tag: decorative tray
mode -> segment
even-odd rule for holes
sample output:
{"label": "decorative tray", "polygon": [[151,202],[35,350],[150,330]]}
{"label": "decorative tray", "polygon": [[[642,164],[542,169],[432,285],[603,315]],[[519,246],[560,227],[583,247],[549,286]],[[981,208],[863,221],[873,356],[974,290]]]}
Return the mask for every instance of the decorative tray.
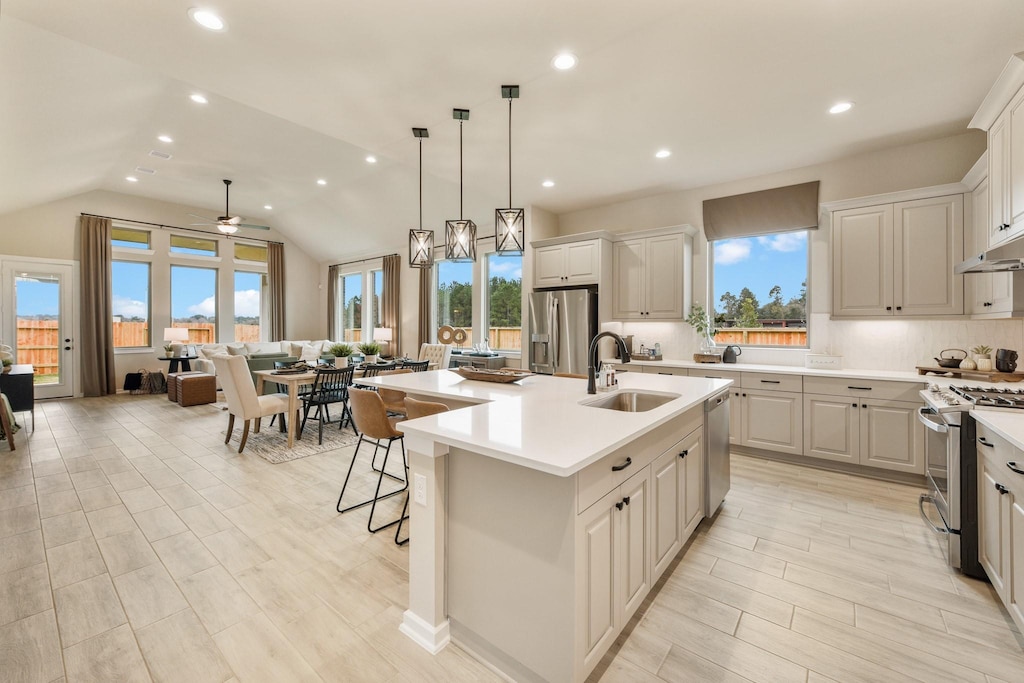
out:
{"label": "decorative tray", "polygon": [[462,366],[454,370],[459,374],[466,379],[497,383],[510,383],[532,375],[532,372],[518,369],[508,368],[496,370],[492,370]]}

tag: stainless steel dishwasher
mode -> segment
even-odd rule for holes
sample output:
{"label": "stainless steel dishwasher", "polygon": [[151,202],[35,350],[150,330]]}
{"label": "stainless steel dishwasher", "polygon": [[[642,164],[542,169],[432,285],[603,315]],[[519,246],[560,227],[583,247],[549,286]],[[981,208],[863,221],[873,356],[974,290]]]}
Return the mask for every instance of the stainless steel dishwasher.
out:
{"label": "stainless steel dishwasher", "polygon": [[730,488],[730,451],[729,432],[730,420],[729,391],[727,390],[706,400],[704,404],[705,412],[704,432],[705,452],[705,517],[710,518],[719,508]]}

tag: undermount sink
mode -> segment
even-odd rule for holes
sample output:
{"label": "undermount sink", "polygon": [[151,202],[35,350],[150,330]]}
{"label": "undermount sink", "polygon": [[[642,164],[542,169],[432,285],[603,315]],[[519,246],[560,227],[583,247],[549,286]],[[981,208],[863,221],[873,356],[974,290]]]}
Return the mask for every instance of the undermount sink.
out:
{"label": "undermount sink", "polygon": [[584,403],[581,405],[623,412],[647,412],[679,397],[680,394],[628,391],[619,391],[596,400]]}

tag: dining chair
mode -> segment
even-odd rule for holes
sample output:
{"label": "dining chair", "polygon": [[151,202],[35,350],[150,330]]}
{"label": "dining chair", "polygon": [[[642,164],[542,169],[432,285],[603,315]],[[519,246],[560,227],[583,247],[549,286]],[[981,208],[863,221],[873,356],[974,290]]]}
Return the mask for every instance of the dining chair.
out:
{"label": "dining chair", "polygon": [[[235,418],[239,417],[244,420],[243,432],[238,450],[240,454],[246,445],[251,419],[255,422],[255,433],[259,432],[261,418],[274,415],[281,415],[283,425],[284,416],[288,409],[288,394],[280,393],[257,395],[245,356],[215,355],[212,359],[228,404],[228,425],[225,444],[229,443],[233,432]],[[301,439],[301,431],[297,436]]]}
{"label": "dining chair", "polygon": [[0,431],[2,435],[8,442],[10,452],[16,450],[14,435],[14,421],[12,412],[6,395],[0,393]]}
{"label": "dining chair", "polygon": [[[405,402],[407,413],[407,420],[415,419],[420,417],[424,417],[448,411],[448,406],[442,403],[434,402],[420,401],[406,396]],[[396,527],[395,543],[400,546],[409,543],[409,536],[400,541],[400,534],[404,521],[409,518],[407,514],[409,503],[409,492],[407,491],[406,498],[397,528]]]}
{"label": "dining chair", "polygon": [[348,388],[351,383],[354,368],[350,367],[342,368],[336,368],[328,366],[317,366],[316,376],[308,394],[302,397],[303,405],[303,416],[299,431],[303,431],[310,414],[311,407],[317,407],[312,418],[318,422],[318,444],[322,444],[323,432],[323,425],[330,422],[329,406],[333,403],[342,403],[342,414],[338,421],[344,423],[347,414],[350,418],[348,404]]}
{"label": "dining chair", "polygon": [[[401,518],[374,528],[374,516],[377,503],[381,500],[400,494],[408,489],[407,465],[404,444],[404,434],[396,428],[394,418],[388,419],[383,402],[377,392],[353,387],[349,389],[349,398],[354,422],[360,436],[346,475],[336,507],[337,512],[342,514],[369,505],[371,506],[367,527],[371,533],[399,524]],[[372,442],[374,446],[374,456],[384,440],[387,441],[382,467],[378,472],[377,485],[373,498],[342,508],[342,502],[363,442]],[[400,441],[402,457],[401,478],[385,472],[392,445],[395,441]],[[402,482],[402,487],[384,494],[380,494],[384,476]]]}
{"label": "dining chair", "polygon": [[436,369],[445,369],[449,367],[451,356],[452,346],[448,344],[429,344],[425,343],[421,345],[419,356],[420,361],[427,360],[429,364],[434,365]]}
{"label": "dining chair", "polygon": [[385,372],[397,369],[397,363],[391,362],[392,363],[380,364],[368,364],[364,366],[363,377],[367,378],[376,376],[384,372]]}
{"label": "dining chair", "polygon": [[408,369],[414,372],[422,372],[427,371],[431,361],[427,360],[414,361],[407,359],[403,359],[400,363],[400,369]]}

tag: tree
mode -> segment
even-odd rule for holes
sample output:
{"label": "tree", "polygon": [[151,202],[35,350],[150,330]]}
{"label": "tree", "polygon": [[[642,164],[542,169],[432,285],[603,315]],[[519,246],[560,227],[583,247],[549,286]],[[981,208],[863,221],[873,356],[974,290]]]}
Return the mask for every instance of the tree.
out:
{"label": "tree", "polygon": [[720,303],[722,304],[721,311],[724,319],[737,319],[739,312],[739,298],[734,295],[731,292],[727,291],[720,297]]}
{"label": "tree", "polygon": [[769,295],[772,300],[759,310],[759,317],[763,319],[767,319],[771,320],[784,318],[785,312],[785,308],[783,304],[782,289],[778,284],[771,288]]}
{"label": "tree", "polygon": [[742,316],[742,302],[748,299],[750,300],[755,311],[760,308],[760,304],[757,298],[749,288],[744,287],[739,294],[739,299],[741,306],[738,311],[739,316]]}
{"label": "tree", "polygon": [[791,298],[787,303],[785,309],[785,320],[806,320],[807,316],[807,310],[806,306],[807,298],[807,284],[806,279],[802,282],[800,296]]}
{"label": "tree", "polygon": [[758,318],[758,310],[755,298],[747,297],[740,302],[740,313],[736,323],[738,327],[745,328],[757,328],[762,326]]}
{"label": "tree", "polygon": [[521,327],[521,308],[521,280],[512,280],[495,276],[490,279],[489,327]]}
{"label": "tree", "polygon": [[472,285],[468,283],[453,282],[439,286],[438,294],[438,324],[447,324],[457,327],[472,327]]}

